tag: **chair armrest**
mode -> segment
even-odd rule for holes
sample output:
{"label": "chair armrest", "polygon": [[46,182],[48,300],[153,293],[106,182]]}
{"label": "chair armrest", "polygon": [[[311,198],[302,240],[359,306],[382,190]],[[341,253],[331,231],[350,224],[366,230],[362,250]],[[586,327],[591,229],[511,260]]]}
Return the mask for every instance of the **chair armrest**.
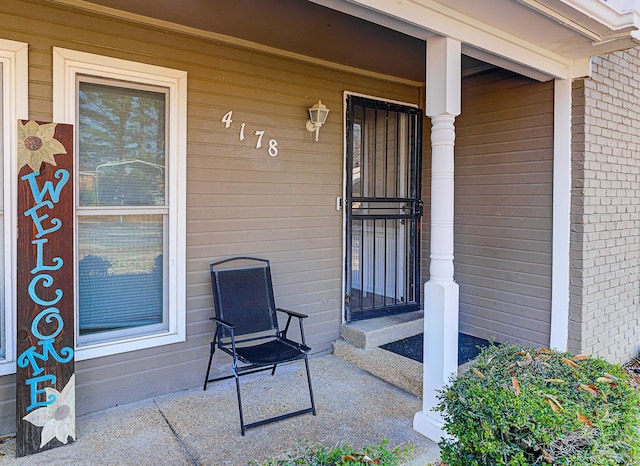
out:
{"label": "chair armrest", "polygon": [[287,314],[292,317],[296,317],[300,319],[306,318],[309,316],[308,315],[292,311],[280,308],[277,308],[276,310]]}
{"label": "chair armrest", "polygon": [[235,327],[235,325],[227,322],[221,319],[219,319],[215,317],[212,317],[209,319],[229,329],[234,329]]}
{"label": "chair armrest", "polygon": [[289,329],[292,317],[298,318],[302,343],[302,344],[306,346],[305,337],[304,338],[303,319],[309,317],[305,314],[299,313],[292,311],[280,308],[276,308],[276,310],[287,314],[288,316],[286,325],[283,331],[279,331],[279,335],[284,338],[287,338],[287,334]]}

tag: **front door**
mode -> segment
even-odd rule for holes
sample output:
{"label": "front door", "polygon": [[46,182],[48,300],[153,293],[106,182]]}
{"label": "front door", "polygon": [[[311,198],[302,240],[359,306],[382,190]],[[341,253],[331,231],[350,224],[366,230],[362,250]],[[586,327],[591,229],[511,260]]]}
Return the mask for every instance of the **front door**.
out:
{"label": "front door", "polygon": [[348,96],[347,109],[346,197],[345,202],[346,217],[345,308],[347,321],[351,321],[418,310],[420,306],[420,221],[422,214],[421,187],[421,139],[422,111],[417,108],[355,96]]}

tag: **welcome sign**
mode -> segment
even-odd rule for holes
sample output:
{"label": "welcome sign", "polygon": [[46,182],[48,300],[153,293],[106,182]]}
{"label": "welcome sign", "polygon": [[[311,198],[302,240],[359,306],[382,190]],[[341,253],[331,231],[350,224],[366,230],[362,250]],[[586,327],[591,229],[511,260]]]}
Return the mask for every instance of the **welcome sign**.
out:
{"label": "welcome sign", "polygon": [[73,125],[19,120],[18,125],[18,198],[17,282],[17,355],[16,400],[17,412],[16,455],[20,457],[73,442],[75,437],[74,315],[73,274],[74,265],[73,178]]}

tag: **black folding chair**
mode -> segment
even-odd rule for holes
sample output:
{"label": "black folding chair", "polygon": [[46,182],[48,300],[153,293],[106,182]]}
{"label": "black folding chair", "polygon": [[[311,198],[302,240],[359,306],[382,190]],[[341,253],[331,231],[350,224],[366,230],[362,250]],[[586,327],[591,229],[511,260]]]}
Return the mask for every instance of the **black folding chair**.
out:
{"label": "black folding chair", "polygon": [[[295,416],[310,413],[316,414],[308,360],[310,348],[306,346],[303,325],[303,320],[306,315],[275,307],[269,260],[247,257],[236,257],[212,263],[210,269],[216,317],[210,319],[216,323],[216,329],[210,347],[210,356],[204,383],[205,391],[209,382],[235,377],[242,436],[248,429]],[[270,369],[273,376],[278,364],[304,359],[306,370],[311,406],[307,408],[244,425],[239,376]],[[232,369],[233,375],[209,379],[211,364],[216,347],[233,357]],[[287,333],[293,316],[299,320],[301,343],[287,339]],[[276,310],[289,315],[283,332],[279,330]]]}

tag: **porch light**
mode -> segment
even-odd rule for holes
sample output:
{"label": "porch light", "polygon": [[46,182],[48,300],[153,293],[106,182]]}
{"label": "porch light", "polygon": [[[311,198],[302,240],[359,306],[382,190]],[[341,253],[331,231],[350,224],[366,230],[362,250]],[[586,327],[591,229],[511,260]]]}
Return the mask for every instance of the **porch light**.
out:
{"label": "porch light", "polygon": [[306,128],[308,132],[315,132],[315,140],[317,143],[318,139],[319,130],[325,122],[327,117],[330,110],[319,100],[318,103],[314,104],[312,107],[308,108],[310,119],[307,119],[306,124]]}

